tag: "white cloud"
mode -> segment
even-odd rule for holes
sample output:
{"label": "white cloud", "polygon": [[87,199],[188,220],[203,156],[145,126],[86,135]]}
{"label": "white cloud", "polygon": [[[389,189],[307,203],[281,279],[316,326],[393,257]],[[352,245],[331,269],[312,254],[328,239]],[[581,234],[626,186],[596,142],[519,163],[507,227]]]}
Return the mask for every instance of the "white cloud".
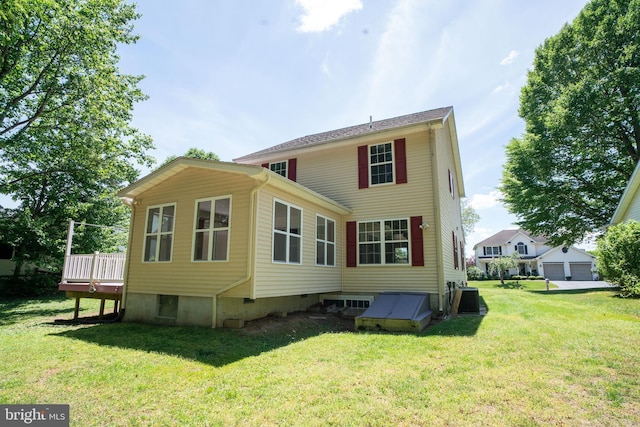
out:
{"label": "white cloud", "polygon": [[321,69],[324,74],[330,77],[331,75],[331,71],[328,64],[329,64],[329,55],[328,52],[325,56],[321,65]]}
{"label": "white cloud", "polygon": [[500,204],[499,198],[501,197],[500,192],[495,190],[485,194],[475,194],[471,197],[470,204],[474,209],[478,210],[491,208]]}
{"label": "white cloud", "polygon": [[514,50],[512,50],[500,63],[500,65],[509,65],[519,56],[519,52]]}
{"label": "white cloud", "polygon": [[512,87],[511,83],[507,81],[505,83],[494,88],[493,93],[495,93],[502,92],[502,91],[510,89]]}
{"label": "white cloud", "polygon": [[301,24],[297,29],[301,32],[320,32],[328,30],[338,23],[341,18],[351,12],[361,10],[363,6],[361,0],[296,0],[296,3],[300,5],[304,10],[304,14],[301,20]]}

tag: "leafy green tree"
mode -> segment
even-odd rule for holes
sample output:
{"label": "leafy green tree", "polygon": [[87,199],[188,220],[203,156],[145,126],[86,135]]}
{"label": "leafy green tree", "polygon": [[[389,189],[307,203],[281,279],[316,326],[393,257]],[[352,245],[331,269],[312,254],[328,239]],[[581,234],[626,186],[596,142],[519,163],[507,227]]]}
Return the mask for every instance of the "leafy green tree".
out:
{"label": "leafy green tree", "polygon": [[[188,149],[186,153],[181,156],[183,157],[187,157],[207,160],[211,160],[220,161],[218,155],[213,152],[208,152],[202,149],[193,147]],[[166,158],[165,161],[158,167],[161,167],[169,163],[177,158],[179,156],[171,155]]]}
{"label": "leafy green tree", "polygon": [[[22,263],[28,261],[53,265],[61,263],[69,219],[107,225],[126,225],[128,212],[115,197],[115,190],[138,178],[135,163],[150,166],[154,160],[145,153],[152,147],[152,140],[130,125],[133,104],[146,98],[137,86],[142,77],[122,74],[118,67],[117,44],[133,44],[138,38],[132,34],[132,21],[138,18],[135,8],[121,0],[2,0],[0,12],[0,193],[9,195],[18,207],[0,210],[0,239],[14,246],[17,273]],[[101,232],[86,232],[88,241],[79,245],[96,244],[91,250],[101,250],[114,244],[104,231],[101,239],[95,236]]]}
{"label": "leafy green tree", "polygon": [[490,274],[496,274],[500,277],[501,284],[505,284],[504,283],[505,272],[512,268],[516,268],[520,256],[516,251],[510,256],[500,256],[496,258],[493,258],[489,264],[489,270]]}
{"label": "leafy green tree", "polygon": [[475,210],[471,205],[467,199],[462,199],[461,202],[462,226],[465,239],[474,231],[475,225],[479,222],[480,218],[479,214]]}
{"label": "leafy green tree", "polygon": [[640,222],[634,221],[629,221],[608,228],[605,234],[597,241],[598,256],[597,261],[598,271],[610,282],[620,287],[622,297],[640,297]]}
{"label": "leafy green tree", "polygon": [[508,144],[500,189],[508,209],[518,217],[517,224],[535,234],[547,236],[550,245],[573,244],[608,223],[635,165],[640,157],[640,0],[591,0],[572,23],[564,26],[558,34],[546,40],[536,51],[533,67],[521,92],[519,113],[526,123],[526,130],[522,138],[515,138]]}

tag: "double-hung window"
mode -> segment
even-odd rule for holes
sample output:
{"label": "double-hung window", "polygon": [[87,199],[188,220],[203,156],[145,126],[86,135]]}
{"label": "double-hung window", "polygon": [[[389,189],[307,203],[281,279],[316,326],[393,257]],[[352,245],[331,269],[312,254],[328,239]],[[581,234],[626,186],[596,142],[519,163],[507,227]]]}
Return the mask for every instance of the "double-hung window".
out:
{"label": "double-hung window", "polygon": [[168,204],[166,205],[152,206],[148,208],[145,232],[145,241],[143,253],[143,262],[167,262],[171,261],[174,228],[175,216],[175,204]]}
{"label": "double-hung window", "polygon": [[408,182],[407,169],[407,163],[406,142],[405,138],[400,138],[393,141],[370,145],[361,145],[357,147],[358,183],[358,189],[363,189],[382,184],[403,184]]}
{"label": "double-hung window", "polygon": [[501,255],[502,251],[501,252],[501,247],[497,246],[486,246],[488,247],[484,247],[485,253],[485,255],[492,256],[497,256]]}
{"label": "double-hung window", "polygon": [[316,265],[335,266],[335,221],[317,214],[316,219]]}
{"label": "double-hung window", "polygon": [[196,204],[193,259],[195,261],[227,261],[228,259],[230,228],[231,202],[230,196],[198,200],[197,199]]}
{"label": "double-hung window", "polygon": [[301,263],[302,239],[302,209],[290,204],[276,200],[274,203],[273,238],[273,261],[277,262],[299,264]]}
{"label": "double-hung window", "polygon": [[528,254],[528,250],[527,246],[522,242],[519,242],[515,247],[516,251],[521,255],[526,255]]}
{"label": "double-hung window", "polygon": [[395,220],[388,220],[361,222],[358,225],[358,238],[359,264],[409,264],[409,228],[407,219],[397,219]]}
{"label": "double-hung window", "polygon": [[370,169],[371,185],[389,183],[394,183],[393,170],[393,152],[392,143],[388,142],[369,146]]}
{"label": "double-hung window", "polygon": [[274,172],[279,174],[285,177],[287,177],[287,161],[281,161],[279,162],[270,163],[269,165],[269,169]]}

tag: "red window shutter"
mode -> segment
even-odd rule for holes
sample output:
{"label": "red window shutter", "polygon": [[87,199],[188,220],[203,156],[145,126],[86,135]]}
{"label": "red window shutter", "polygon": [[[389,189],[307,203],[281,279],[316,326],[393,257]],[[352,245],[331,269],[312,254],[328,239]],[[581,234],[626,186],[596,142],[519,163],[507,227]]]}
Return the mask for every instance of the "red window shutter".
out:
{"label": "red window shutter", "polygon": [[452,239],[453,255],[454,265],[454,269],[458,269],[458,262],[457,243],[455,234],[452,230]]}
{"label": "red window shutter", "polygon": [[423,222],[422,220],[422,216],[414,216],[410,218],[411,246],[411,258],[412,266],[424,266],[424,257],[423,234],[423,230],[421,226]]}
{"label": "red window shutter", "polygon": [[464,272],[466,269],[466,262],[464,248],[463,243],[464,242],[460,241],[460,252],[461,268]]}
{"label": "red window shutter", "polygon": [[297,158],[293,158],[288,160],[288,166],[287,177],[291,180],[295,182],[297,178]]}
{"label": "red window shutter", "polygon": [[264,163],[261,165],[264,169],[265,168],[269,169],[269,163]]}
{"label": "red window shutter", "polygon": [[407,183],[407,173],[406,150],[406,142],[405,138],[403,138],[394,140],[395,170],[396,168],[396,184],[400,184]]}
{"label": "red window shutter", "polygon": [[368,148],[368,146],[364,145],[358,147],[358,184],[360,189],[368,188],[369,178]]}
{"label": "red window shutter", "polygon": [[346,267],[357,267],[357,226],[355,221],[350,221],[346,223],[346,236],[347,246]]}

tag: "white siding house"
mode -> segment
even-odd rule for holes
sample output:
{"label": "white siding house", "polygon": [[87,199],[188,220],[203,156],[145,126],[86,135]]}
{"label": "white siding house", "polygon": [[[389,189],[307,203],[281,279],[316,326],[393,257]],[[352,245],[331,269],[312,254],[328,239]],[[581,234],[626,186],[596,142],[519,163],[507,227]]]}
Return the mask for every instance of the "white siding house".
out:
{"label": "white siding house", "polygon": [[504,230],[478,243],[474,246],[476,266],[489,275],[489,266],[493,258],[504,256],[510,256],[517,252],[519,256],[518,267],[508,271],[508,275],[540,276],[553,280],[595,280],[595,257],[580,249],[573,247],[565,247],[561,246],[551,247],[546,244],[546,238],[532,235],[524,230],[519,229],[515,230]]}

